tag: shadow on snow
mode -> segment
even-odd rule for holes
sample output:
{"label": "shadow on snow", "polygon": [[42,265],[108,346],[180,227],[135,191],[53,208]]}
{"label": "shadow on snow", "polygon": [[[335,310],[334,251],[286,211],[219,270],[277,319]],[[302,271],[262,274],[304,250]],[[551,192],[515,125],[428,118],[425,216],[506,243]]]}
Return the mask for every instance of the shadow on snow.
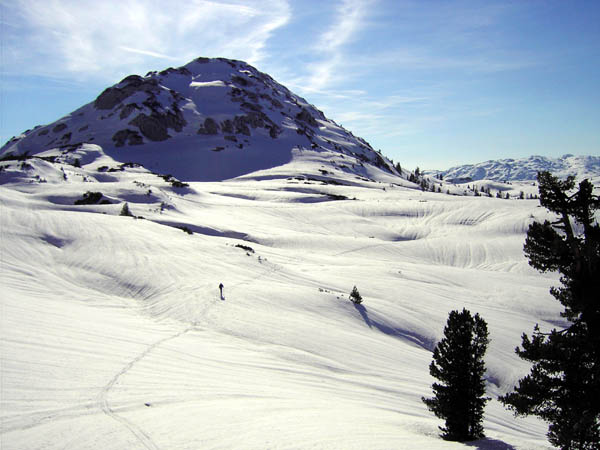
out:
{"label": "shadow on snow", "polygon": [[484,438],[479,440],[465,443],[465,445],[476,448],[478,450],[516,450],[516,448],[511,445],[499,440],[495,439],[488,438]]}
{"label": "shadow on snow", "polygon": [[400,338],[431,352],[433,351],[435,345],[433,341],[413,332],[393,327],[376,318],[370,316],[366,308],[360,304],[354,304],[355,309],[359,312],[362,318],[369,328],[374,328],[383,333],[393,337]]}

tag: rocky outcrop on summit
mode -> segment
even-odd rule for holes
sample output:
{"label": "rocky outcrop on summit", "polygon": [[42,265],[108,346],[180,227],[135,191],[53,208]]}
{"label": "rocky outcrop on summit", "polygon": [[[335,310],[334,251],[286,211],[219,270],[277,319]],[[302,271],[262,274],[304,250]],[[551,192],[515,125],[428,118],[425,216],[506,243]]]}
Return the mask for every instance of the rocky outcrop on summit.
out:
{"label": "rocky outcrop on summit", "polygon": [[122,80],[118,85],[105,89],[96,99],[94,102],[94,106],[100,110],[111,110],[133,94],[137,92],[158,93],[159,89],[157,80],[153,79],[145,79],[137,75],[131,75]]}
{"label": "rocky outcrop on summit", "polygon": [[294,159],[307,158],[314,162],[340,171],[351,172],[362,178],[377,178],[380,170],[391,176],[397,175],[391,163],[372,149],[370,145],[330,120],[319,110],[275,81],[270,76],[243,62],[221,58],[199,58],[183,66],[140,75],[131,75],[101,92],[95,100],[54,123],[30,130],[8,142],[2,149],[2,153],[31,154],[68,145],[97,144],[114,159],[154,165],[156,170],[167,171],[188,179],[222,179],[288,163]]}
{"label": "rocky outcrop on summit", "polygon": [[[99,110],[120,110],[119,117],[122,120],[128,119],[133,112],[139,113],[127,124],[138,128],[142,135],[151,141],[163,141],[169,139],[168,129],[172,129],[177,132],[181,131],[186,122],[179,106],[180,97],[173,91],[168,91],[172,98],[171,103],[165,106],[158,98],[164,88],[160,86],[157,79],[145,79],[137,75],[131,75],[122,80],[118,85],[106,89],[94,101],[95,108]],[[119,130],[113,137],[116,146],[122,146],[126,141],[130,145],[142,145],[138,138],[125,140],[114,138],[117,134],[121,137],[125,135],[127,130]],[[126,100],[136,95],[146,97],[140,103],[132,102],[124,104]],[[149,114],[142,111],[149,110]]]}

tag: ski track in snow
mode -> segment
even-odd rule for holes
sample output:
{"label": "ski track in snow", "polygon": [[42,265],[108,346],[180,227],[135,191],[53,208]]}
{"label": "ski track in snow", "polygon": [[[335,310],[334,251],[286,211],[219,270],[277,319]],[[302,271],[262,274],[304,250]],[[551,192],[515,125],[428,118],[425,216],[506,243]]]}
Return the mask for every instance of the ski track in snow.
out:
{"label": "ski track in snow", "polygon": [[120,370],[101,391],[98,399],[98,403],[103,412],[123,425],[133,434],[146,449],[153,450],[158,450],[159,448],[148,434],[140,427],[131,421],[122,416],[118,415],[116,411],[111,406],[108,400],[108,396],[111,390],[121,377],[127,373],[140,361],[151,352],[159,346],[164,343],[179,337],[195,328],[193,325],[173,335],[161,339],[150,345],[141,353]]}
{"label": "ski track in snow", "polygon": [[[196,323],[193,324],[178,332],[169,336],[162,338],[151,344],[127,364],[104,386],[99,395],[97,402],[103,413],[120,423],[131,432],[146,449],[151,450],[159,450],[160,448],[146,432],[139,426],[130,420],[118,414],[111,405],[108,398],[111,390],[119,380],[122,377],[129,372],[144,358],[160,346],[168,342],[176,339],[194,330],[198,330],[200,326]],[[282,269],[274,265],[258,275],[233,285],[230,290],[235,292],[240,286],[249,285],[271,274],[278,272]],[[206,305],[200,315],[205,316],[215,303],[214,301]],[[224,296],[221,300],[225,300]]]}

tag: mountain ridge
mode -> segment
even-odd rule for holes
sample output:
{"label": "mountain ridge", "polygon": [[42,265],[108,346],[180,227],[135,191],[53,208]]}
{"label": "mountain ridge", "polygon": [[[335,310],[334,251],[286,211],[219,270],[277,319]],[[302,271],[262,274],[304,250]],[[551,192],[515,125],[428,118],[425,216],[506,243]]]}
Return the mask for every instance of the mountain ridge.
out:
{"label": "mountain ridge", "polygon": [[461,183],[483,180],[488,180],[501,182],[522,181],[536,181],[537,171],[548,171],[561,178],[571,175],[579,179],[587,178],[592,179],[600,178],[600,157],[588,155],[578,155],[566,154],[560,157],[555,158],[537,155],[515,159],[510,158],[484,161],[480,163],[455,166],[445,170],[436,170],[424,171],[428,174],[442,175],[445,180],[450,182]]}

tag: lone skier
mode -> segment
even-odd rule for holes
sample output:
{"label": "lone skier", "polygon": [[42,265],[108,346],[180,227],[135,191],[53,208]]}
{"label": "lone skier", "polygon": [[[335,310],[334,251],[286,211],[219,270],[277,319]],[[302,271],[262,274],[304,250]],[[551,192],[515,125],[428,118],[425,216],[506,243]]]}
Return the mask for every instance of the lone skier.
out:
{"label": "lone skier", "polygon": [[224,287],[223,283],[220,283],[219,286],[221,299],[223,300],[224,299],[223,294],[223,289]]}

